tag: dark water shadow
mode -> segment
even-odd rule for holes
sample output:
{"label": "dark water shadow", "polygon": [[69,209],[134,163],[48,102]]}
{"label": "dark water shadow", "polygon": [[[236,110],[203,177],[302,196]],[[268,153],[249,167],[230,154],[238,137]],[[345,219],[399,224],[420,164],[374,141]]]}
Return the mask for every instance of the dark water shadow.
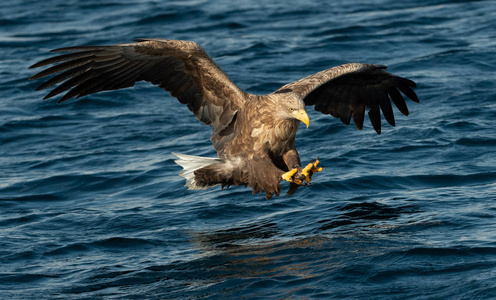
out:
{"label": "dark water shadow", "polygon": [[338,215],[331,218],[322,219],[317,221],[319,225],[318,231],[327,231],[340,229],[344,226],[354,225],[354,229],[358,229],[355,227],[367,227],[377,225],[378,222],[383,223],[386,221],[393,221],[405,214],[412,214],[421,212],[416,205],[393,206],[375,202],[360,202],[358,203],[354,203],[348,204],[338,209],[339,213]]}
{"label": "dark water shadow", "polygon": [[252,243],[258,241],[268,240],[278,235],[279,231],[276,224],[267,220],[263,220],[263,221],[251,223],[234,227],[213,231],[206,231],[198,232],[190,231],[191,241],[203,251],[210,251],[215,250],[228,251],[231,249],[239,248],[248,243]]}

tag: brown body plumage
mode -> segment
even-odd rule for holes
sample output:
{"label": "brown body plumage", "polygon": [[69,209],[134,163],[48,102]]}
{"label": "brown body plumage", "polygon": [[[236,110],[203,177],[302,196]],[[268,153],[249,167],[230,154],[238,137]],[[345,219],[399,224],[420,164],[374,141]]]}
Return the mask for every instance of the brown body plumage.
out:
{"label": "brown body plumage", "polygon": [[167,91],[190,109],[199,120],[213,128],[211,139],[219,158],[205,158],[180,154],[177,161],[184,169],[180,174],[185,177],[190,188],[199,189],[221,184],[221,186],[240,185],[250,186],[254,193],[265,191],[267,199],[280,194],[282,175],[294,168],[296,172],[292,177],[288,194],[294,193],[305,176],[295,146],[295,137],[300,121],[309,124],[304,105],[314,105],[316,110],[340,118],[346,125],[353,119],[357,129],[362,129],[366,108],[372,124],[378,134],[381,130],[381,109],[388,123],[394,126],[395,122],[390,99],[402,113],[408,116],[408,110],[400,91],[413,101],[418,102],[418,98],[411,88],[416,86],[413,81],[387,73],[384,66],[353,63],[331,68],[286,85],[268,95],[253,95],[240,90],[198,44],[194,42],[156,39],[141,39],[134,43],[105,46],[84,46],[57,49],[53,52],[72,52],[44,60],[32,66],[32,68],[59,63],[31,77],[34,79],[58,73],[37,89],[43,89],[61,83],[44,98],[49,98],[68,90],[59,102],[75,97],[79,97],[105,90],[113,90],[132,86],[138,81],[148,81]]}

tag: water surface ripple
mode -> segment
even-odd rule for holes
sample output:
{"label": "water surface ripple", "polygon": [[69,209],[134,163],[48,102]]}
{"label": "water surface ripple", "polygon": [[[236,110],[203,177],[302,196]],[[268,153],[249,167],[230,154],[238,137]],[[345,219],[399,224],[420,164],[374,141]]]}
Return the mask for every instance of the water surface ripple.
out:
{"label": "water surface ripple", "polygon": [[[0,11],[0,117],[0,299],[196,299],[200,298],[299,299],[365,298],[384,299],[481,299],[496,298],[496,131],[496,82],[496,1],[329,1],[173,1],[63,0],[31,1],[7,0]],[[213,156],[208,129],[166,93],[147,84],[137,84],[135,88],[99,94],[58,105],[53,101],[42,101],[43,93],[33,91],[41,82],[27,80],[33,73],[27,66],[50,56],[49,49],[75,45],[119,43],[149,37],[193,40],[201,44],[239,86],[252,93],[268,93],[286,83],[347,61],[386,64],[391,72],[416,80],[421,104],[410,103],[410,117],[401,116],[396,110],[396,128],[384,125],[381,136],[376,135],[367,120],[362,132],[333,118],[310,111],[311,127],[298,131],[297,146],[304,162],[319,156],[327,170],[314,176],[314,184],[289,198],[281,197],[266,201],[262,195],[252,195],[249,189],[235,187],[225,190],[187,191],[171,152]]]}

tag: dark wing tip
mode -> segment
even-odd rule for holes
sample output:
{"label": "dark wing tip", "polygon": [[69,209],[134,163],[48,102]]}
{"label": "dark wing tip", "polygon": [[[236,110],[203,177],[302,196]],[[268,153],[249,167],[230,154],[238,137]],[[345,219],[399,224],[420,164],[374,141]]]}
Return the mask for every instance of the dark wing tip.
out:
{"label": "dark wing tip", "polygon": [[[35,91],[39,91],[44,89],[48,87],[43,86],[45,85],[43,84],[42,84],[36,88]],[[34,78],[30,78],[30,80],[32,79]]]}
{"label": "dark wing tip", "polygon": [[[40,72],[30,77],[29,80],[32,80],[44,77],[46,75],[43,75],[43,72]],[[31,70],[31,67],[30,68]]]}
{"label": "dark wing tip", "polygon": [[398,80],[396,81],[397,85],[397,88],[406,96],[411,100],[416,103],[420,103],[420,101],[418,97],[412,88],[416,88],[417,86],[415,82],[406,78],[398,77]]}
{"label": "dark wing tip", "polygon": [[65,97],[65,96],[61,98],[57,103],[58,104],[59,104],[71,98],[72,97]]}
{"label": "dark wing tip", "polygon": [[42,100],[46,100],[56,95],[52,95],[48,94],[44,96]]}
{"label": "dark wing tip", "polygon": [[409,86],[415,88],[417,87],[417,84],[413,81],[409,79],[405,78],[403,78],[404,80],[408,85]]}
{"label": "dark wing tip", "polygon": [[[32,69],[41,67],[42,66],[44,65],[40,63],[42,62],[38,62],[28,67],[28,69]],[[31,79],[29,80],[34,79],[36,78],[32,78],[35,76],[28,78]]]}
{"label": "dark wing tip", "polygon": [[379,64],[373,64],[374,67],[378,69],[387,69],[387,66]]}

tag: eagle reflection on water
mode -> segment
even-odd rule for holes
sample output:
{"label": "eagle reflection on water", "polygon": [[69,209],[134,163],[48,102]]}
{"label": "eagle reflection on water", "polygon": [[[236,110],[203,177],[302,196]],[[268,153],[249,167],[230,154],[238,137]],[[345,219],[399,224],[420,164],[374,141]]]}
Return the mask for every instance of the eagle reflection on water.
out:
{"label": "eagle reflection on water", "polygon": [[329,276],[339,276],[350,271],[350,260],[354,270],[360,270],[356,265],[359,261],[364,262],[396,250],[400,252],[404,244],[390,245],[384,244],[384,235],[389,240],[396,235],[399,239],[408,238],[409,226],[417,226],[423,222],[404,223],[405,219],[409,219],[419,212],[416,207],[410,205],[397,207],[374,202],[347,204],[336,211],[335,215],[316,220],[310,224],[312,233],[296,233],[292,236],[288,236],[280,231],[277,224],[269,220],[263,220],[225,229],[217,230],[188,231],[191,241],[198,252],[195,265],[202,266],[195,271],[209,274],[213,280],[238,279],[249,281],[255,279],[265,280],[269,279],[294,281],[309,280],[303,285],[307,288],[315,280],[328,280]]}

